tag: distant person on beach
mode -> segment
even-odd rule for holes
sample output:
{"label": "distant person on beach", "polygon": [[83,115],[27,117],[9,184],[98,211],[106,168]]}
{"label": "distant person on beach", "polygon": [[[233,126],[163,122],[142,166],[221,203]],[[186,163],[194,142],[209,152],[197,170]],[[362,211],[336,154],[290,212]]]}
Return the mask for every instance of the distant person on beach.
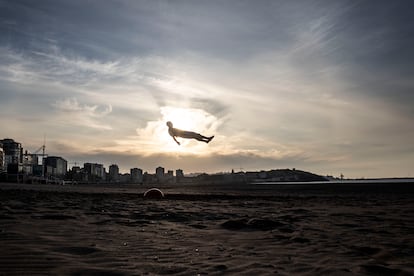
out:
{"label": "distant person on beach", "polygon": [[190,131],[186,131],[175,128],[173,128],[173,126],[172,122],[169,121],[166,123],[169,129],[168,130],[169,135],[171,136],[178,145],[181,143],[176,140],[176,137],[180,137],[190,139],[195,139],[202,142],[209,143],[214,137],[215,136],[207,137],[202,135],[198,133]]}

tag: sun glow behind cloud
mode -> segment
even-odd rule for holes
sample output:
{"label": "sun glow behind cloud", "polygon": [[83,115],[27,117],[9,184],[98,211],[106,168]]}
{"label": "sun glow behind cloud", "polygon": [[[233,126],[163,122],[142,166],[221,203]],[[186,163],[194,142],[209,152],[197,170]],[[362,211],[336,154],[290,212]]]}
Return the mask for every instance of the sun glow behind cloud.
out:
{"label": "sun glow behind cloud", "polygon": [[180,141],[181,146],[177,145],[168,133],[167,121],[173,122],[175,128],[198,132],[207,135],[211,135],[216,132],[221,122],[213,115],[201,109],[165,106],[160,108],[160,116],[158,120],[154,121],[149,121],[144,128],[137,128],[137,135],[136,148],[139,152],[148,154],[165,153],[181,153],[202,155],[208,153],[207,144],[188,139],[176,138]]}

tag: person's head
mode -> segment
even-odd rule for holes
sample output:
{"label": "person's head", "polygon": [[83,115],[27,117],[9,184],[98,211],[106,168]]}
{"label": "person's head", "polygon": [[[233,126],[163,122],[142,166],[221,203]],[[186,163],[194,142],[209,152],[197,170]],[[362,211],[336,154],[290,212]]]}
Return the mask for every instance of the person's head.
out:
{"label": "person's head", "polygon": [[174,127],[173,126],[172,122],[170,121],[169,121],[165,124],[170,128]]}

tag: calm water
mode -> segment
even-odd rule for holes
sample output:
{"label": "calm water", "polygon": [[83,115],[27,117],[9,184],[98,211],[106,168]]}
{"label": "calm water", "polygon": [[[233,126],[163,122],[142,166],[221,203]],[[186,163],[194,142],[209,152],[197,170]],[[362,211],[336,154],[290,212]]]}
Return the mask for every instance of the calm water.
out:
{"label": "calm water", "polygon": [[271,185],[303,185],[328,184],[326,185],[333,184],[384,184],[407,183],[413,183],[414,185],[414,178],[392,178],[388,179],[367,179],[345,180],[323,181],[301,182],[276,182],[268,181],[270,182],[262,181],[256,181],[249,184],[258,185],[264,185],[262,184]]}

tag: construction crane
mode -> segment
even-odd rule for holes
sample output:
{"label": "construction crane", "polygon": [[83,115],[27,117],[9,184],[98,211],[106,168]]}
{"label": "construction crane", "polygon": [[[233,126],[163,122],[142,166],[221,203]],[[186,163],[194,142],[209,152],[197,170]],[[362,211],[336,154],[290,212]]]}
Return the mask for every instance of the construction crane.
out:
{"label": "construction crane", "polygon": [[73,168],[75,165],[76,168],[80,163],[76,161],[74,162],[69,162],[68,165],[71,165],[71,164],[74,165],[74,166],[72,166],[72,170]]}
{"label": "construction crane", "polygon": [[[25,154],[24,155],[24,160],[29,163],[27,164],[34,165],[39,165],[39,161],[38,157],[40,156],[42,157],[41,161],[42,169],[42,177],[44,177],[44,158],[48,156],[45,152],[46,147],[45,144],[45,138],[44,141],[43,145],[38,148],[37,150],[32,153],[31,153],[26,150]],[[41,153],[38,152],[42,151],[41,152]]]}
{"label": "construction crane", "polygon": [[[35,155],[44,155],[45,151],[45,145],[42,145],[42,146],[32,153],[30,154]],[[38,153],[41,149],[42,150],[42,154],[38,154]]]}

